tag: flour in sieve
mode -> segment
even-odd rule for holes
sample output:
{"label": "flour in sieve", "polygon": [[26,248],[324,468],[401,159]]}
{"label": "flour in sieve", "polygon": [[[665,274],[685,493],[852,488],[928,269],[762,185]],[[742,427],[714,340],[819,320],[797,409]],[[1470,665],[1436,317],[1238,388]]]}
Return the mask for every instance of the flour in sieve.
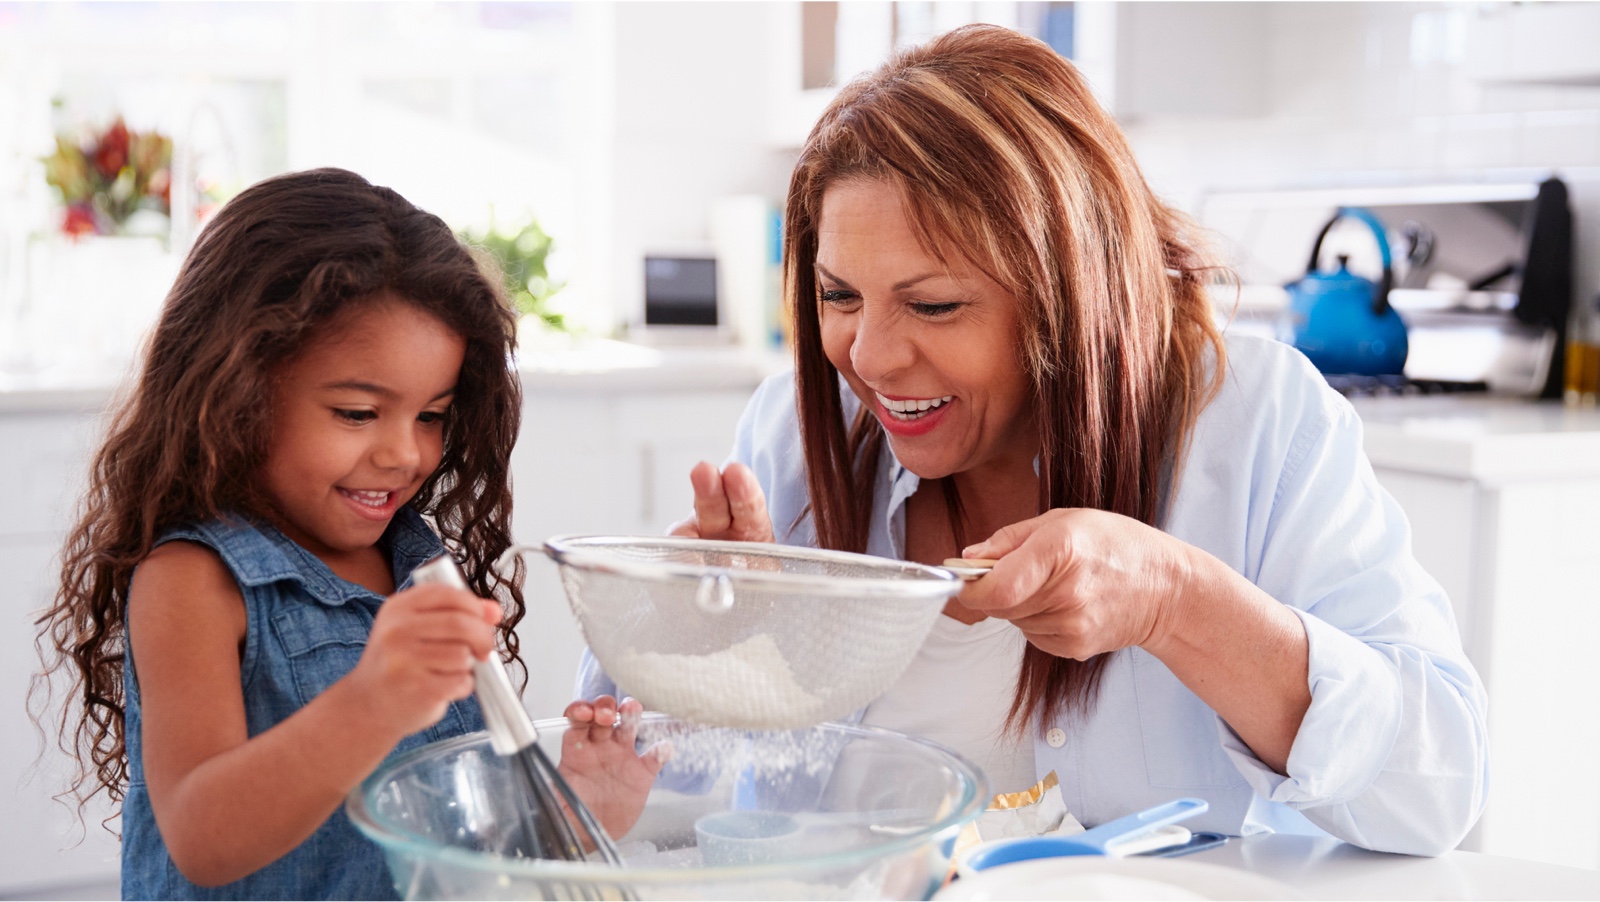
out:
{"label": "flour in sieve", "polygon": [[719,651],[702,655],[636,651],[630,647],[612,673],[648,706],[687,721],[718,726],[760,730],[785,729],[812,725],[824,719],[823,701],[803,688],[772,637],[763,632]]}

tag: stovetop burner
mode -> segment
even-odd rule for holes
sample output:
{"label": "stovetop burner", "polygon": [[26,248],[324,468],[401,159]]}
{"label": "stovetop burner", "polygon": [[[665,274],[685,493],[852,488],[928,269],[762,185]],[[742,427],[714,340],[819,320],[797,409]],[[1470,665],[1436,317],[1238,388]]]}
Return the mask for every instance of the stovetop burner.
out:
{"label": "stovetop burner", "polygon": [[1381,397],[1414,396],[1464,393],[1487,392],[1490,388],[1486,382],[1456,382],[1436,380],[1411,379],[1402,375],[1375,376],[1351,374],[1324,374],[1331,387],[1346,397]]}

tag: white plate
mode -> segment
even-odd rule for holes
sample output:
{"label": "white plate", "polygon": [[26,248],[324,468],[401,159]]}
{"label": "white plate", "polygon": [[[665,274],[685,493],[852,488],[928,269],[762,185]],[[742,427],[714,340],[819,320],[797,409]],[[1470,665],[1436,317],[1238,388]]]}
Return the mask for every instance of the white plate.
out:
{"label": "white plate", "polygon": [[1242,870],[1203,863],[1156,858],[1107,858],[1096,856],[1082,856],[1030,860],[987,869],[970,878],[960,878],[934,895],[941,902],[961,900],[1047,900],[1178,899],[1249,900],[1299,899],[1304,897],[1287,884]]}

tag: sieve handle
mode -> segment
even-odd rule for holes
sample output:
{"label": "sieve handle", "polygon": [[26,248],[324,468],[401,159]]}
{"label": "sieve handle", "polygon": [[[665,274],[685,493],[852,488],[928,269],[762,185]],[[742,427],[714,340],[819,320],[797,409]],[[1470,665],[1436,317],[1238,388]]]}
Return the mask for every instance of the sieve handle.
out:
{"label": "sieve handle", "polygon": [[999,561],[994,559],[982,559],[948,558],[942,563],[944,568],[963,581],[971,581],[988,574]]}
{"label": "sieve handle", "polygon": [[[492,652],[486,660],[474,662],[475,691],[494,752],[502,756],[514,754],[537,741],[538,735],[509,678],[503,664],[496,653]],[[447,555],[440,555],[415,569],[412,573],[413,585],[436,583],[470,591],[454,561]]]}

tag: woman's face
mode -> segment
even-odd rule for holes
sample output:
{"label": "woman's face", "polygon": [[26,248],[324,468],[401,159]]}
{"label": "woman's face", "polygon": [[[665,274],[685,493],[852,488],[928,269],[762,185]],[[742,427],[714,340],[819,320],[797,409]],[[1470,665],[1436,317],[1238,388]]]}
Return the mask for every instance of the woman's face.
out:
{"label": "woman's face", "polygon": [[823,197],[816,264],[822,341],[826,355],[884,427],[896,458],[919,477],[930,478],[1031,466],[1037,450],[1029,381],[1019,358],[1019,301],[963,258],[942,260],[928,254],[916,239],[897,188],[878,180],[851,180],[828,187]]}

